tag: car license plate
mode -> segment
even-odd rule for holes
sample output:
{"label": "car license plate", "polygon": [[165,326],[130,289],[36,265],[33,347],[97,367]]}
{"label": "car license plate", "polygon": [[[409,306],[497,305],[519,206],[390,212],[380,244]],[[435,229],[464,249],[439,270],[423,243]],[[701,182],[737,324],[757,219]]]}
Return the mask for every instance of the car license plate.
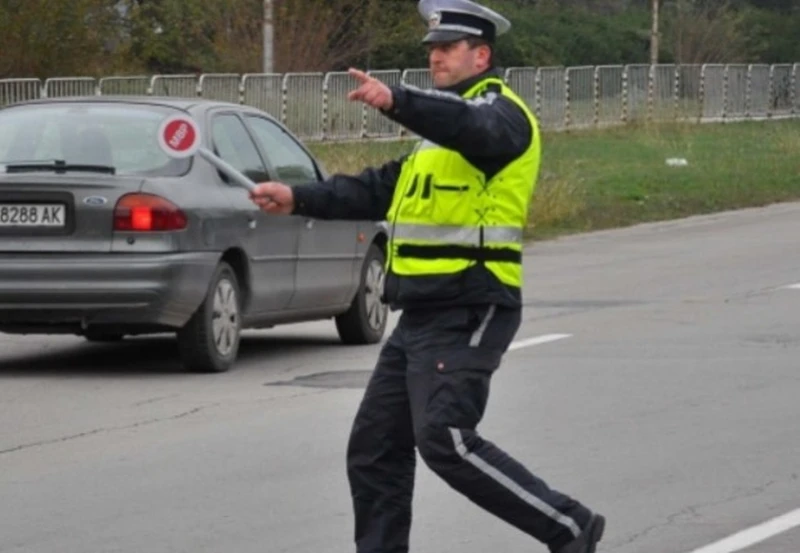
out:
{"label": "car license plate", "polygon": [[16,227],[31,228],[59,228],[65,226],[65,206],[60,204],[0,204],[0,228]]}

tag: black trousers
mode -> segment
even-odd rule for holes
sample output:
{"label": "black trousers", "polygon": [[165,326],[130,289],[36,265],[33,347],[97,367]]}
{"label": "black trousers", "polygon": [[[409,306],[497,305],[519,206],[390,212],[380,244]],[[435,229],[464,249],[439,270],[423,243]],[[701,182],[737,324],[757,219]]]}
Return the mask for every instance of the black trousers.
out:
{"label": "black trousers", "polygon": [[354,421],[347,451],[347,468],[355,515],[355,540],[358,553],[408,553],[416,457],[416,450],[428,466],[453,488],[481,507],[546,544],[553,550],[574,539],[589,520],[590,511],[573,499],[554,490],[499,448],[479,435],[475,429],[484,414],[492,377],[521,323],[521,311],[484,306],[404,312],[382,351]]}

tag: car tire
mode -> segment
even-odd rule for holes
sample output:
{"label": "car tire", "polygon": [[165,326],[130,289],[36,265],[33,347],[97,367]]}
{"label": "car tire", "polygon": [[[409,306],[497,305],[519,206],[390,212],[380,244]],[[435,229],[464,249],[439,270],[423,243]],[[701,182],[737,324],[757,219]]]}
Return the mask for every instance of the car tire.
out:
{"label": "car tire", "polygon": [[370,344],[379,342],[383,336],[386,327],[388,315],[388,308],[381,300],[384,275],[385,254],[377,245],[371,244],[367,251],[361,271],[359,286],[349,310],[335,318],[336,326],[341,340],[346,344]]}
{"label": "car tire", "polygon": [[181,359],[185,368],[193,372],[224,372],[230,369],[234,363],[238,354],[241,330],[241,304],[240,287],[235,273],[228,263],[221,262],[214,272],[206,298],[187,324],[177,332],[178,346]]}

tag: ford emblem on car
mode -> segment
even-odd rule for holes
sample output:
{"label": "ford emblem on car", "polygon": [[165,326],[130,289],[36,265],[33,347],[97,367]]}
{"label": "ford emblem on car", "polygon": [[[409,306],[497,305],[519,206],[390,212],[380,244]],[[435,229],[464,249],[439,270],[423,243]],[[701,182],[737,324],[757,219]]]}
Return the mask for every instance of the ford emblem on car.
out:
{"label": "ford emblem on car", "polygon": [[96,206],[103,205],[107,203],[107,198],[100,196],[89,196],[84,199],[83,202],[88,205]]}

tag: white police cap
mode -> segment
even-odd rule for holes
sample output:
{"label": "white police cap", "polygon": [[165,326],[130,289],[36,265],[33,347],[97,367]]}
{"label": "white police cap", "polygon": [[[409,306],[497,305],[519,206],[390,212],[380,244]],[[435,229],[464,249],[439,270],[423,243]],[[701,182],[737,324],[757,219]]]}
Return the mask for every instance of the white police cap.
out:
{"label": "white police cap", "polygon": [[511,24],[506,18],[492,10],[469,0],[419,0],[418,11],[428,24],[428,32],[423,39],[422,43],[450,42],[471,37],[480,38],[493,43],[496,37],[510,30]]}

